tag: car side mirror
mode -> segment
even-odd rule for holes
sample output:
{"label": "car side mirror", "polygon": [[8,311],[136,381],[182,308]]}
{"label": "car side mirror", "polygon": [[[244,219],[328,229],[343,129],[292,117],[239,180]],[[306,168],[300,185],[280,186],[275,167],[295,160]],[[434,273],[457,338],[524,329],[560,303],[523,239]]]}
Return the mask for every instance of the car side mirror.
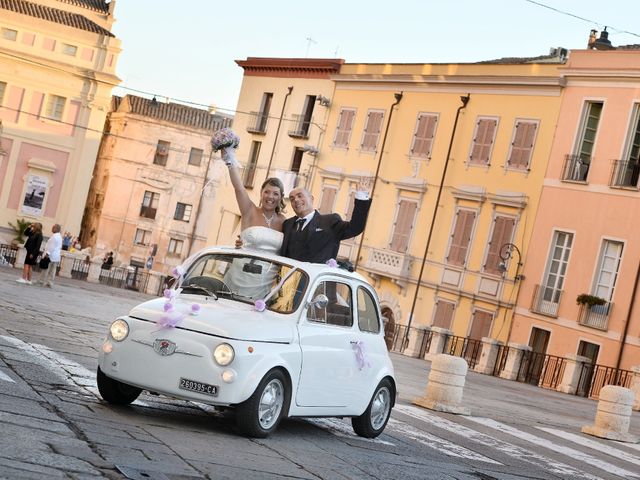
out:
{"label": "car side mirror", "polygon": [[327,296],[323,294],[319,294],[307,305],[312,305],[316,308],[321,309],[326,308],[329,302],[329,300]]}

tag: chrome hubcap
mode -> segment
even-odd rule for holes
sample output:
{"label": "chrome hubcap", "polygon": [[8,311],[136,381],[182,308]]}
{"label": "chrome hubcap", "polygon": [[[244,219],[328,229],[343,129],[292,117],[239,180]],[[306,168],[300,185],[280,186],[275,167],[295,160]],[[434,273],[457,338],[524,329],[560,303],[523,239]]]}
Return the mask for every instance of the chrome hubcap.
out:
{"label": "chrome hubcap", "polygon": [[387,387],[381,387],[376,393],[372,401],[370,419],[372,428],[375,430],[382,428],[389,415],[391,406],[391,397],[390,392]]}
{"label": "chrome hubcap", "polygon": [[276,422],[282,410],[284,402],[284,386],[281,381],[277,379],[273,379],[265,387],[261,396],[258,408],[258,419],[261,427],[267,430],[271,428]]}

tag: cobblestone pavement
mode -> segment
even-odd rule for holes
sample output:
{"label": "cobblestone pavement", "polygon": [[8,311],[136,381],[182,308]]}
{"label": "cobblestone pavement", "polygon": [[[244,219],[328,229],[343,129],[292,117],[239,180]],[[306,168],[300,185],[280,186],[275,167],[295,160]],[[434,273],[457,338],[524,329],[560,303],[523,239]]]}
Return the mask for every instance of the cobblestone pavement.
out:
{"label": "cobblestone pavement", "polygon": [[[74,478],[237,479],[476,479],[615,479],[640,477],[640,445],[607,441],[581,434],[580,427],[593,423],[597,402],[493,377],[468,373],[463,404],[471,410],[469,417],[443,414],[412,406],[411,400],[424,394],[430,363],[393,354],[400,389],[398,402],[386,431],[375,441],[355,437],[347,419],[287,419],[276,434],[265,440],[248,439],[237,435],[232,416],[220,414],[208,406],[145,394],[131,407],[114,408],[101,401],[94,382],[98,350],[110,320],[149,297],[134,292],[68,279],[58,279],[53,289],[16,284],[19,271],[0,267],[0,479]],[[631,418],[631,433],[640,435],[640,416],[636,411]]]}

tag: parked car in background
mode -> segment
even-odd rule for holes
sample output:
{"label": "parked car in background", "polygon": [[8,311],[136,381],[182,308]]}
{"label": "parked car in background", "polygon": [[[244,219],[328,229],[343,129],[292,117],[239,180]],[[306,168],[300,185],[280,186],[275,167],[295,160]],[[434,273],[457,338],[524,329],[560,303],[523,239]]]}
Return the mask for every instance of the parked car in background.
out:
{"label": "parked car in background", "polygon": [[113,322],[101,349],[97,379],[99,391],[106,401],[113,404],[130,404],[145,390],[181,399],[207,403],[223,409],[234,409],[238,429],[247,436],[265,437],[276,430],[283,417],[351,417],[354,431],[362,437],[376,437],[384,430],[395,402],[396,386],[393,367],[387,352],[378,298],[373,288],[361,275],[328,265],[299,262],[286,258],[252,251],[227,248],[209,248],[189,259],[184,266],[178,287],[165,293],[165,297],[144,302]]}

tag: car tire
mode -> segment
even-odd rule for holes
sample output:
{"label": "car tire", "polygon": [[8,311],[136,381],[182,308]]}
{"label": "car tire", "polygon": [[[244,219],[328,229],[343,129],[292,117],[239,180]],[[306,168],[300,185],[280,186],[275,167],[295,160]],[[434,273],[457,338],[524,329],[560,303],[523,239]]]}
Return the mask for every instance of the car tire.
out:
{"label": "car tire", "polygon": [[119,405],[128,405],[137,399],[141,393],[142,389],[120,382],[105,375],[98,366],[97,375],[97,384],[99,392],[103,399],[109,403]]}
{"label": "car tire", "polygon": [[391,382],[387,377],[379,383],[371,400],[367,408],[363,414],[357,417],[352,417],[352,426],[355,433],[361,437],[370,438],[374,438],[381,434],[389,420],[393,403],[393,394],[394,390]]}
{"label": "car tire", "polygon": [[267,373],[249,399],[235,407],[236,423],[240,431],[248,437],[265,438],[276,430],[281,420],[287,411],[291,395],[285,375],[280,369],[274,369]]}

